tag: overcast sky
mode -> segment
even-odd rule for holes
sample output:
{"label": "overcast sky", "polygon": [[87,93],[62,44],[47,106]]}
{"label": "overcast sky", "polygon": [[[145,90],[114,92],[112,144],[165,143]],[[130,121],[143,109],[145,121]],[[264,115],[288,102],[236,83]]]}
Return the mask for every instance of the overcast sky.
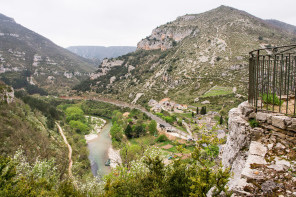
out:
{"label": "overcast sky", "polygon": [[201,13],[217,7],[221,5],[225,5],[246,11],[251,14],[264,19],[276,19],[296,26],[296,0],[0,0],[0,13],[13,18],[20,24],[48,38],[60,46],[65,47],[77,45],[118,46],[135,46],[143,38],[149,35],[154,28],[173,20],[182,15]]}

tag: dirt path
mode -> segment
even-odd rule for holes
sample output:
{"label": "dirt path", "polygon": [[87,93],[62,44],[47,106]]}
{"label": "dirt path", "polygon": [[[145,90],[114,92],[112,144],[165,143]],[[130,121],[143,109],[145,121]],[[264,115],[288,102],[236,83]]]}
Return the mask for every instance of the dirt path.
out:
{"label": "dirt path", "polygon": [[68,170],[69,176],[72,180],[73,179],[72,168],[73,161],[72,160],[72,148],[68,142],[64,134],[62,129],[58,123],[56,122],[55,122],[58,127],[59,132],[63,138],[63,139],[69,150],[68,159],[69,157],[69,165]]}

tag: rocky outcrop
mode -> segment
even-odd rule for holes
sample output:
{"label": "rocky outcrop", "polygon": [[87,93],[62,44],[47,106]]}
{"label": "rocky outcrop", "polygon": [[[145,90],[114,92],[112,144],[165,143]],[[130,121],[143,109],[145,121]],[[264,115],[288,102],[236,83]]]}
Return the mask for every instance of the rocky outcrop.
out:
{"label": "rocky outcrop", "polygon": [[[296,119],[285,116],[281,114],[264,112],[255,113],[252,108],[246,101],[237,108],[230,110],[229,115],[229,134],[225,145],[222,150],[222,162],[224,167],[229,167],[233,173],[233,177],[228,184],[230,189],[234,192],[234,196],[255,196],[253,195],[264,196],[275,195],[292,196],[296,196],[296,180],[295,176],[296,170],[296,152],[295,148],[296,142],[296,131],[293,125]],[[253,128],[250,126],[259,125],[258,127]]]}
{"label": "rocky outcrop", "polygon": [[11,103],[14,101],[14,89],[11,87],[0,82],[0,103],[6,103],[10,104]]}
{"label": "rocky outcrop", "polygon": [[137,49],[152,50],[158,49],[165,50],[171,48],[181,41],[186,37],[195,32],[198,32],[197,28],[193,26],[175,26],[177,25],[172,26],[168,25],[164,25],[153,30],[151,35],[140,41],[137,45]]}
{"label": "rocky outcrop", "polygon": [[[104,59],[101,64],[99,69],[94,73],[91,73],[90,75],[90,79],[93,80],[97,79],[98,77],[106,75],[111,69],[113,67],[118,66],[122,66],[123,62],[122,60],[110,59]],[[111,79],[110,80],[111,82]]]}

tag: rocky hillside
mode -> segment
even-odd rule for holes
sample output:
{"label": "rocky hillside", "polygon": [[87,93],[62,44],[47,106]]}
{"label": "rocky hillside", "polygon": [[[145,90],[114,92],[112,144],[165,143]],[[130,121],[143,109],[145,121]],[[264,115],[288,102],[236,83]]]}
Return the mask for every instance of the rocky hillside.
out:
{"label": "rocky hillside", "polygon": [[128,53],[133,52],[136,50],[136,47],[132,46],[112,46],[108,47],[100,46],[71,46],[67,48],[67,49],[76,54],[85,58],[92,59],[97,59],[101,61],[105,58],[116,58],[116,57],[124,55]]}
{"label": "rocky hillside", "polygon": [[[0,14],[0,75],[3,81],[14,86],[23,87],[25,83],[32,86],[41,87],[53,92],[60,90],[64,90],[78,83],[80,79],[86,78],[90,72],[94,71],[94,66],[86,60],[72,53],[65,49],[58,46],[46,38],[16,23],[13,19]],[[21,80],[16,84],[16,79]]]}
{"label": "rocky hillside", "polygon": [[153,30],[152,34],[139,42],[137,51],[114,59],[109,59],[102,63],[98,71],[91,75],[91,79],[76,87],[79,90],[89,90],[90,88],[94,91],[120,99],[130,101],[134,100],[137,94],[143,93],[137,102],[141,104],[145,104],[152,98],[158,100],[165,97],[169,97],[177,101],[192,103],[196,102],[198,103],[207,100],[211,103],[216,103],[220,105],[231,105],[236,101],[236,97],[241,99],[247,91],[248,73],[248,55],[249,51],[267,46],[283,45],[292,43],[296,39],[296,34],[281,29],[261,19],[239,10],[229,7],[221,6],[217,8],[200,14],[192,14],[179,17],[175,20],[159,27]]}

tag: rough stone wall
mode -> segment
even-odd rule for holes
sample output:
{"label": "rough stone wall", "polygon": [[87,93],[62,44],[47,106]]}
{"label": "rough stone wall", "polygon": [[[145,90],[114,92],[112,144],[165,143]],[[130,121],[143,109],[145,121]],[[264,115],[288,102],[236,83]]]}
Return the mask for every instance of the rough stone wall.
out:
{"label": "rough stone wall", "polygon": [[246,101],[237,108],[230,110],[229,115],[229,133],[227,141],[222,150],[222,162],[224,166],[232,169],[233,176],[228,185],[230,189],[234,192],[234,196],[296,196],[296,119],[288,117],[278,113],[259,112],[255,113],[252,108]]}

